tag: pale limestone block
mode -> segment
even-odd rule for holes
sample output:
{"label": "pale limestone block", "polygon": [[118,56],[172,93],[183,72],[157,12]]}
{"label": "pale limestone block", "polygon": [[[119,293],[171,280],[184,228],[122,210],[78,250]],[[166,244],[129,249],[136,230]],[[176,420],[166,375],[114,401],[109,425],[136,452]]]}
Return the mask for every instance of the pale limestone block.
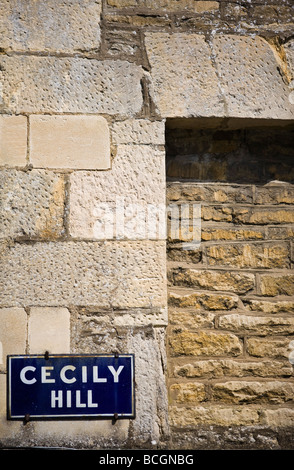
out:
{"label": "pale limestone block", "polygon": [[23,427],[23,423],[17,422],[7,421],[7,397],[6,388],[7,390],[6,383],[6,374],[0,374],[0,435],[1,443],[11,439],[10,443],[20,438],[21,427]]}
{"label": "pale limestone block", "polygon": [[145,33],[146,50],[151,67],[152,97],[160,115],[165,117],[219,116],[224,115],[224,108],[219,92],[217,75],[210,57],[210,49],[203,35],[179,33],[170,34],[166,33]]}
{"label": "pale limestone block", "polygon": [[112,169],[108,172],[73,172],[70,177],[70,205],[69,228],[71,236],[92,239],[165,239],[165,156],[164,151],[147,146],[139,145],[119,145],[115,159],[112,163]]}
{"label": "pale limestone block", "polygon": [[70,314],[67,308],[61,308],[49,307],[47,308],[31,308],[28,323],[28,346],[30,354],[41,354],[47,351],[52,354],[57,353],[70,353]]}
{"label": "pale limestone block", "polygon": [[15,237],[37,237],[49,239],[56,239],[64,234],[63,218],[64,214],[65,194],[65,183],[63,175],[59,175],[53,172],[42,170],[20,171],[13,169],[5,169],[0,172],[0,238]]}
{"label": "pale limestone block", "polygon": [[143,71],[141,67],[126,61],[118,60],[114,61],[108,60],[103,61],[76,57],[62,57],[26,56],[22,55],[7,56],[1,55],[0,60],[0,86],[2,86],[2,108],[8,112],[46,113],[89,113],[118,114],[122,116],[132,116],[140,111],[143,101],[140,81],[143,75]]}
{"label": "pale limestone block", "polygon": [[144,119],[126,119],[128,120],[114,122],[112,128],[112,138],[114,144],[142,144],[165,145],[165,128],[164,121],[151,121]]}
{"label": "pale limestone block", "polygon": [[289,102],[289,88],[285,80],[280,73],[279,60],[275,51],[266,40],[258,36],[216,35],[211,43],[223,95],[226,105],[226,116],[275,119],[293,119],[294,113],[294,105]]}
{"label": "pale limestone block", "polygon": [[6,371],[6,356],[10,354],[26,354],[27,326],[27,314],[23,308],[4,308],[0,309],[0,371]]}
{"label": "pale limestone block", "polygon": [[0,115],[0,166],[4,165],[13,167],[17,166],[21,167],[26,165],[27,151],[27,118],[24,116]]}
{"label": "pale limestone block", "polygon": [[33,115],[29,117],[30,129],[30,162],[34,167],[41,168],[97,169],[106,169],[110,168],[110,140],[108,124],[105,118],[100,116],[82,115],[71,116],[67,115],[46,116],[38,115]]}
{"label": "pale limestone block", "polygon": [[16,243],[11,247],[3,247],[1,254],[0,289],[2,306],[16,306],[21,305],[46,307],[53,306],[67,307],[68,305],[130,308],[135,307],[166,307],[166,249],[164,241],[141,241],[71,242],[38,242],[33,245],[29,244]]}
{"label": "pale limestone block", "polygon": [[85,50],[97,49],[100,44],[100,24],[101,0],[48,0],[44,1],[26,0],[24,3],[17,0],[9,0],[8,2],[4,1],[0,3],[0,16],[1,20],[0,27],[1,43],[2,47],[17,51],[38,51],[71,52]]}

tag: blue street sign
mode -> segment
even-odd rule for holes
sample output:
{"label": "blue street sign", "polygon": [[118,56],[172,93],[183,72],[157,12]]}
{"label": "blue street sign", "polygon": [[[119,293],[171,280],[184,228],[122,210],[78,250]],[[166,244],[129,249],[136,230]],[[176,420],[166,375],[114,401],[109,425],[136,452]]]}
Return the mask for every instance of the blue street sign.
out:
{"label": "blue street sign", "polygon": [[83,418],[98,417],[105,418],[110,417],[115,418],[122,417],[135,418],[134,377],[134,358],[133,354],[111,355],[72,355],[51,355],[47,356],[35,355],[16,356],[12,355],[7,357],[7,419],[24,419],[25,416],[36,419],[53,418]]}

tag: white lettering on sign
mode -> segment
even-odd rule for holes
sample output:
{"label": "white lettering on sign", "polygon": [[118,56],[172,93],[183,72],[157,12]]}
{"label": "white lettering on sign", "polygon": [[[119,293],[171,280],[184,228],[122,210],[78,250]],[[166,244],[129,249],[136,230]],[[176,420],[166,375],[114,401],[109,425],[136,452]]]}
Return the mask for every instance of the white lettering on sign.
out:
{"label": "white lettering on sign", "polygon": [[[77,381],[77,377],[69,372],[70,370],[73,374],[77,369],[72,365],[67,365],[62,368],[59,373],[61,381],[67,384],[71,384]],[[55,383],[54,372],[54,367],[50,366],[41,366],[41,383]],[[32,366],[26,366],[21,370],[20,375],[20,379],[24,384],[31,385],[38,381],[33,375],[31,379],[27,376],[28,372],[35,372],[36,368]],[[98,366],[92,366],[92,383],[103,383],[107,382],[107,377],[99,377]],[[125,366],[120,365],[117,370],[112,366],[107,366],[112,375],[114,383],[119,383],[119,377],[124,367]],[[82,366],[81,375],[81,379],[83,383],[88,383],[88,371],[87,366]]]}
{"label": "white lettering on sign", "polygon": [[55,379],[49,378],[51,374],[51,372],[49,372],[55,368],[51,367],[42,367],[41,370],[41,382],[44,383],[55,383]]}
{"label": "white lettering on sign", "polygon": [[74,371],[76,368],[74,366],[70,365],[63,367],[60,372],[60,377],[63,382],[68,384],[73,383],[77,380],[76,379],[75,377],[69,378],[66,377],[65,373],[67,370],[71,370]]}
{"label": "white lettering on sign", "polygon": [[36,369],[35,367],[31,366],[27,366],[23,368],[20,373],[20,378],[23,383],[26,384],[30,385],[35,383],[36,381],[36,379],[35,378],[29,379],[27,379],[26,374],[28,371],[33,371],[33,373]]}
{"label": "white lettering on sign", "polygon": [[[62,389],[57,391],[53,390],[51,392],[51,409],[56,407],[61,408],[64,406],[68,408],[72,407],[73,398],[71,390],[67,390],[65,394],[65,401],[64,396]],[[81,398],[81,391],[77,390],[75,393],[75,404],[76,408],[94,408],[98,407],[98,403],[93,403],[92,390],[87,390],[87,401],[83,402]]]}

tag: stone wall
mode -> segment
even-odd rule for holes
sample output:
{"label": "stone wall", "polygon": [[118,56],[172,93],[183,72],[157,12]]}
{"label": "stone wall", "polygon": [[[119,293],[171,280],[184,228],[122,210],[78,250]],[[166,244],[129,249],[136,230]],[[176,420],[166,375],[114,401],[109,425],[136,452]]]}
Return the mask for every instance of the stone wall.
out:
{"label": "stone wall", "polygon": [[[193,128],[190,120],[190,129],[170,127],[167,132],[167,198],[169,205],[181,207],[198,205],[201,216],[200,236],[193,230],[191,213],[189,223],[195,243],[187,246],[187,233],[179,231],[178,239],[170,238],[168,245],[169,316],[168,340],[170,411],[171,424],[176,433],[185,428],[189,436],[189,444],[201,448],[205,439],[203,433],[198,431],[203,425],[229,426],[231,445],[279,448],[281,429],[293,427],[294,405],[293,361],[291,357],[294,326],[293,313],[294,300],[293,253],[293,231],[294,197],[291,171],[283,178],[283,163],[293,151],[285,138],[274,144],[275,127],[247,128],[223,131],[219,128]],[[219,430],[212,433],[210,445],[217,448],[224,446],[223,432]],[[293,138],[293,127],[287,129],[281,127],[278,135]],[[248,436],[240,435],[240,429],[246,426],[252,429]],[[251,142],[253,136],[254,145],[249,150],[244,141]],[[269,173],[275,171],[274,179]],[[278,433],[268,430],[279,429]],[[261,138],[263,146],[258,145]]]}
{"label": "stone wall", "polygon": [[[291,0],[246,1],[100,0],[27,1],[9,0],[0,4],[0,162],[1,166],[0,375],[1,384],[0,433],[1,446],[37,446],[111,448],[212,446],[216,441],[225,447],[252,443],[252,432],[259,432],[255,447],[292,445],[268,433],[277,428],[285,430],[293,425],[293,394],[292,367],[287,356],[293,329],[291,304],[293,292],[291,277],[293,221],[293,195],[291,184],[260,186],[260,180],[242,183],[215,179],[182,183],[176,168],[191,168],[176,161],[172,184],[168,183],[168,203],[200,202],[203,222],[200,248],[182,251],[181,240],[172,239],[166,252],[166,238],[159,215],[166,204],[166,152],[169,156],[170,132],[187,140],[187,120],[197,121],[207,128],[230,130],[232,138],[214,140],[216,146],[231,145],[233,164],[238,153],[236,143],[246,142],[245,158],[252,155],[248,141],[238,134],[257,120],[264,130],[269,121],[280,129],[293,121],[293,6]],[[22,422],[6,420],[6,355],[11,354],[42,354],[47,350],[51,353],[135,353],[136,370],[136,418],[132,420]],[[286,129],[283,158],[283,175],[276,170],[274,179],[291,180],[291,136]],[[267,163],[272,150],[270,144],[263,156],[263,167],[272,172]],[[213,163],[218,175],[224,171],[224,164],[218,160]],[[193,130],[191,153],[198,132]],[[221,426],[221,432],[208,427]],[[254,175],[255,159],[250,168]]]}

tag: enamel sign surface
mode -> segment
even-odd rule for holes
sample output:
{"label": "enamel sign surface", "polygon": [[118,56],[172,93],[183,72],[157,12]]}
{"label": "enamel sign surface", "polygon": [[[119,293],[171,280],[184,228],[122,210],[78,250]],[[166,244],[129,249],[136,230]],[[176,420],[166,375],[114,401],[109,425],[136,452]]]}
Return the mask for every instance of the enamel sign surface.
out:
{"label": "enamel sign surface", "polygon": [[7,361],[7,419],[24,419],[24,417],[36,419],[81,418],[116,418],[120,417],[135,418],[134,381],[134,358],[133,354],[111,355],[50,355],[46,357],[40,355],[8,356]]}

